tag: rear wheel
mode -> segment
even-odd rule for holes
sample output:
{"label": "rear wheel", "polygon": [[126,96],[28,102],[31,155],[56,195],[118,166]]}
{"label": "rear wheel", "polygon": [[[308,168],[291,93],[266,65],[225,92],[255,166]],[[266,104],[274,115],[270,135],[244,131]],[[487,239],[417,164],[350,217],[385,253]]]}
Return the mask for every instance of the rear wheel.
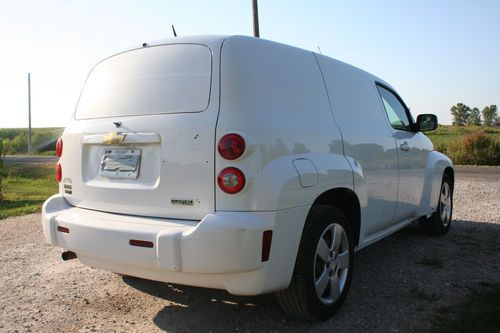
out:
{"label": "rear wheel", "polygon": [[443,235],[447,233],[451,225],[453,206],[453,185],[450,177],[448,174],[444,174],[441,186],[438,205],[436,211],[428,218],[421,218],[419,222],[419,226],[424,233],[431,235]]}
{"label": "rear wheel", "polygon": [[317,319],[325,320],[331,317],[339,308],[345,300],[351,282],[353,259],[353,239],[351,230],[348,220],[343,212],[333,207],[325,206],[314,206],[310,213],[304,229],[291,283],[288,289],[277,293],[278,302],[287,313],[294,317],[311,320]]}

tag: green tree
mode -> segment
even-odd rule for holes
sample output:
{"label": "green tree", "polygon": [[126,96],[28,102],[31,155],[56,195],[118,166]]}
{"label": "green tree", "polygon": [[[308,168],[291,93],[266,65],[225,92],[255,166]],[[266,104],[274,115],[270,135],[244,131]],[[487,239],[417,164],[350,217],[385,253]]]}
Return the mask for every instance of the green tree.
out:
{"label": "green tree", "polygon": [[482,110],[483,120],[484,126],[494,126],[498,117],[497,112],[497,105],[489,105],[491,106],[487,106]]}
{"label": "green tree", "polygon": [[466,105],[462,103],[456,103],[458,104],[452,106],[450,110],[452,114],[453,118],[453,125],[457,125],[461,126],[465,125],[470,113],[470,108]]}
{"label": "green tree", "polygon": [[57,139],[58,138],[54,136],[54,133],[47,131],[34,131],[32,139],[34,152],[35,151],[41,152],[51,150],[55,150],[55,143]]}
{"label": "green tree", "polygon": [[14,138],[10,143],[10,150],[9,148],[10,153],[17,154],[22,153],[26,153],[28,149],[28,137],[27,133],[22,133]]}
{"label": "green tree", "polygon": [[481,125],[480,110],[476,107],[475,107],[471,109],[469,115],[467,119],[467,125]]}

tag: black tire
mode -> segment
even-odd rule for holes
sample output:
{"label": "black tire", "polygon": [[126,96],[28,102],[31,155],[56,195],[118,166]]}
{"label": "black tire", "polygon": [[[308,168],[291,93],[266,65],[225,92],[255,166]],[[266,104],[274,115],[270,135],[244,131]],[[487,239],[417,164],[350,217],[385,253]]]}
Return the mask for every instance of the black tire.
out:
{"label": "black tire", "polygon": [[[446,234],[450,228],[452,219],[453,205],[453,184],[449,175],[444,173],[442,183],[440,189],[440,193],[438,205],[436,211],[428,218],[423,217],[419,221],[419,226],[422,232],[429,235],[438,236]],[[449,201],[447,200],[446,193],[449,193]]]}
{"label": "black tire", "polygon": [[[335,207],[317,205],[312,208],[308,216],[303,232],[291,282],[287,289],[276,293],[277,302],[287,314],[293,317],[308,320],[328,320],[340,307],[346,298],[351,281],[353,264],[354,248],[352,231],[348,220],[344,213]],[[335,249],[335,235],[341,235],[340,245]],[[323,260],[325,253],[319,249],[327,250],[323,245],[328,245],[327,260]],[[318,285],[326,285],[325,290],[321,287],[316,288],[315,281],[319,281]],[[326,278],[328,282],[321,283]],[[323,294],[320,290],[324,290]]]}

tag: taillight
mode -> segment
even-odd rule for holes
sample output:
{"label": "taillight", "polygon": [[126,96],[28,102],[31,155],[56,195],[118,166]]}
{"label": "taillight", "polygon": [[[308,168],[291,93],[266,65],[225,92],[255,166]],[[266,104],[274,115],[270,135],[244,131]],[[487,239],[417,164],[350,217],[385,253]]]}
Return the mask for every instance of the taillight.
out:
{"label": "taillight", "polygon": [[60,163],[58,162],[56,165],[56,171],[55,180],[58,182],[60,182],[62,178],[62,168]]}
{"label": "taillight", "polygon": [[231,133],[232,134],[227,134],[222,137],[219,142],[218,147],[219,152],[222,157],[228,160],[234,160],[238,158],[243,155],[246,146],[245,141],[239,134]]}
{"label": "taillight", "polygon": [[221,190],[227,193],[232,194],[238,193],[242,190],[245,185],[245,177],[242,171],[233,167],[229,167],[224,169],[219,173],[218,178],[218,183]]}
{"label": "taillight", "polygon": [[56,154],[59,158],[60,157],[62,156],[63,146],[63,142],[62,138],[58,138],[56,142]]}

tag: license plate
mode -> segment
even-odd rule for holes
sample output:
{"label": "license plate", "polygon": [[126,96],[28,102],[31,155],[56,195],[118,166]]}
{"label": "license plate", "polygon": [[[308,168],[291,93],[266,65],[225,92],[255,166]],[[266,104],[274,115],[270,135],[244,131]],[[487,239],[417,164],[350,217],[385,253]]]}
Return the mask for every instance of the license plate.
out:
{"label": "license plate", "polygon": [[102,176],[110,178],[115,178],[136,179],[139,174],[141,155],[141,149],[105,149],[101,161],[99,173]]}

